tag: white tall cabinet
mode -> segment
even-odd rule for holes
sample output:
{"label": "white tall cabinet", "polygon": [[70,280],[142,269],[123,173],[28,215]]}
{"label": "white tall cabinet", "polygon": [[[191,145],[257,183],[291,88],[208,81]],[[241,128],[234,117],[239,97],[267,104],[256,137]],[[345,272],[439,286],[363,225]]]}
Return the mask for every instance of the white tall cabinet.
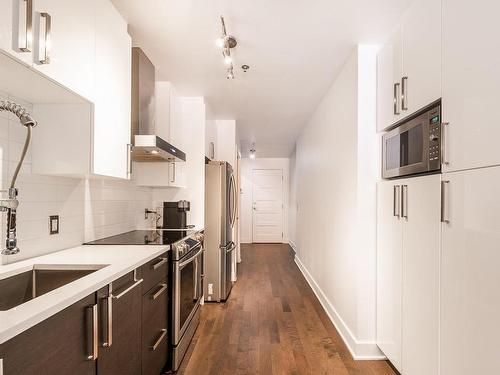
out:
{"label": "white tall cabinet", "polygon": [[438,375],[439,291],[440,225],[441,178],[439,174],[393,181],[384,181],[378,184],[378,195],[377,276],[377,344],[397,369],[404,375]]}
{"label": "white tall cabinet", "polygon": [[444,171],[454,171],[500,164],[500,154],[497,140],[500,136],[500,111],[497,106],[500,100],[500,26],[498,19],[500,12],[500,2],[493,0],[468,1],[464,0],[442,0],[443,12],[443,121],[450,123],[445,128],[444,140],[445,146],[444,156],[448,164],[444,165]]}
{"label": "white tall cabinet", "polygon": [[[33,4],[23,0],[14,1],[10,0],[0,0],[0,48],[11,55],[20,60],[26,64],[31,65],[33,61]],[[28,47],[29,51],[24,51],[19,48],[23,48]],[[31,11],[28,15],[28,10],[31,5]],[[28,23],[31,16],[31,27]]]}
{"label": "white tall cabinet", "polygon": [[380,131],[388,127],[441,97],[441,0],[416,0],[413,4],[405,13],[400,23],[379,51],[377,59],[377,129]]}
{"label": "white tall cabinet", "polygon": [[443,180],[447,181],[444,193],[445,218],[449,223],[443,223],[442,236],[441,315],[441,375],[495,374],[499,372],[500,364],[500,327],[498,323],[500,315],[500,207],[500,167],[492,167],[453,173],[443,174]]}

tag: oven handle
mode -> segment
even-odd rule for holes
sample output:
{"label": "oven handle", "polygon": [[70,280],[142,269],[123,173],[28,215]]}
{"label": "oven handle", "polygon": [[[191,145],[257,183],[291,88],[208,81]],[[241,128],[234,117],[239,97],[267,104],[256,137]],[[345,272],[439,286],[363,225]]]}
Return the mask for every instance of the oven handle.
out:
{"label": "oven handle", "polygon": [[183,268],[187,265],[195,260],[203,251],[203,249],[200,243],[200,245],[196,246],[200,248],[196,253],[195,255],[184,261],[179,263],[177,267],[178,267],[179,270]]}

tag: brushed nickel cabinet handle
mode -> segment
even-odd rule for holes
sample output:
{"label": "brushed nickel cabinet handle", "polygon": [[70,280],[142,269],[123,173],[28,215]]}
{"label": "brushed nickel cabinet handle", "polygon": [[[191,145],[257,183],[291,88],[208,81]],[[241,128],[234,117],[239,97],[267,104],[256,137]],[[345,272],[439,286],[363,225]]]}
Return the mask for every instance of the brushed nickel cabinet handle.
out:
{"label": "brushed nickel cabinet handle", "polygon": [[399,109],[399,93],[400,83],[395,83],[393,87],[393,113],[394,115],[398,115],[400,114]]}
{"label": "brushed nickel cabinet handle", "polygon": [[20,10],[23,4],[25,4],[25,21],[24,19],[25,24],[24,35],[18,35],[18,49],[23,52],[32,52],[33,28],[33,4],[32,0],[20,0],[19,5]]}
{"label": "brushed nickel cabinet handle", "polygon": [[86,309],[87,316],[89,337],[88,340],[88,352],[87,359],[95,361],[98,357],[98,308],[96,303],[95,305],[91,306]]}
{"label": "brushed nickel cabinet handle", "polygon": [[151,295],[152,300],[156,300],[159,296],[167,290],[167,285],[166,283],[162,283],[158,285],[162,286],[161,287],[157,292]]}
{"label": "brushed nickel cabinet handle", "polygon": [[119,299],[126,295],[129,292],[138,286],[143,282],[143,279],[137,279],[137,270],[135,270],[134,269],[133,274],[134,283],[124,290],[118,294],[117,295],[113,295],[112,298],[117,299]]}
{"label": "brushed nickel cabinet handle", "polygon": [[161,329],[161,334],[155,343],[151,346],[150,345],[150,350],[155,351],[161,343],[165,338],[167,334],[167,329]]}
{"label": "brushed nickel cabinet handle", "polygon": [[444,165],[449,165],[448,148],[447,144],[448,140],[449,122],[444,122],[442,123],[441,124],[441,163]]}
{"label": "brushed nickel cabinet handle", "polygon": [[[42,34],[40,29],[39,41],[39,57],[38,62],[41,64],[50,64],[51,40],[51,18],[50,14],[43,12],[39,14],[40,18],[40,28],[44,25],[44,29],[43,38]],[[45,21],[42,23],[42,19]]]}
{"label": "brushed nickel cabinet handle", "polygon": [[[113,296],[111,291],[106,299],[107,310],[106,313],[107,324],[106,325],[106,342],[102,343],[104,347],[111,347],[113,342],[113,320],[112,316],[113,306]],[[110,289],[112,288],[111,284],[109,285]]]}
{"label": "brushed nickel cabinet handle", "polygon": [[402,77],[401,89],[402,93],[401,94],[401,109],[404,111],[408,110],[407,101],[407,84],[408,78],[409,77],[406,76]]}
{"label": "brushed nickel cabinet handle", "polygon": [[131,158],[132,146],[129,142],[129,144],[127,144],[127,165],[127,171],[126,169],[127,178],[130,178],[131,176],[132,171]]}
{"label": "brushed nickel cabinet handle", "polygon": [[401,196],[402,196],[401,203],[401,217],[407,219],[408,219],[408,185],[402,185]]}
{"label": "brushed nickel cabinet handle", "polygon": [[168,261],[168,258],[166,257],[163,257],[159,258],[159,261],[152,265],[151,268],[152,270],[156,270]]}
{"label": "brushed nickel cabinet handle", "polygon": [[393,216],[398,218],[399,220],[400,216],[400,186],[398,185],[394,185],[393,188]]}
{"label": "brushed nickel cabinet handle", "polygon": [[448,210],[448,189],[450,181],[448,180],[443,180],[445,181],[441,181],[441,222],[444,223],[450,223],[449,215]]}

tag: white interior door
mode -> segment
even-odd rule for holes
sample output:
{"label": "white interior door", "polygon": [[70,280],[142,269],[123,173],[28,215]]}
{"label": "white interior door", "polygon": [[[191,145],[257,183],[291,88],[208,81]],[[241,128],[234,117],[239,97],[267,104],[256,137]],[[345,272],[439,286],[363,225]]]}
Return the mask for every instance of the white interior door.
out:
{"label": "white interior door", "polygon": [[252,174],[253,188],[252,196],[253,198],[253,243],[281,243],[283,240],[283,171],[280,169],[254,169]]}

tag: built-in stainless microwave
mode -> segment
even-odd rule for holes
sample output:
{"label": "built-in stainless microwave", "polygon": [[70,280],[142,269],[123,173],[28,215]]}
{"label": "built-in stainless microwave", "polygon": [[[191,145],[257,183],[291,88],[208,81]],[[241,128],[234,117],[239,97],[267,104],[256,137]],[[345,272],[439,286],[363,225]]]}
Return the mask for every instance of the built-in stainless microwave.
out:
{"label": "built-in stainless microwave", "polygon": [[391,178],[423,173],[436,172],[441,171],[441,104],[437,103],[426,108],[418,112],[407,120],[405,120],[396,127],[383,135],[382,142],[383,157],[382,164],[382,178]]}

